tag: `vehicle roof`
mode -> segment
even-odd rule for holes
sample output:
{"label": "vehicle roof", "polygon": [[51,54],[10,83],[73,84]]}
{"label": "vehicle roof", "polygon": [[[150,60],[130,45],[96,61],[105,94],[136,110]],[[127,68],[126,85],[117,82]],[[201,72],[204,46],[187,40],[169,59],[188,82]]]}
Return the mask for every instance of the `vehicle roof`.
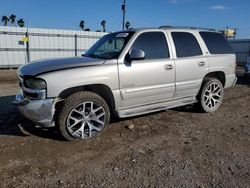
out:
{"label": "vehicle roof", "polygon": [[215,29],[205,28],[196,27],[182,26],[159,26],[161,27],[156,28],[158,27],[154,27],[138,28],[133,28],[126,31],[131,31],[138,32],[143,31],[158,30],[182,30],[191,31],[195,30],[200,31],[206,31],[219,32]]}

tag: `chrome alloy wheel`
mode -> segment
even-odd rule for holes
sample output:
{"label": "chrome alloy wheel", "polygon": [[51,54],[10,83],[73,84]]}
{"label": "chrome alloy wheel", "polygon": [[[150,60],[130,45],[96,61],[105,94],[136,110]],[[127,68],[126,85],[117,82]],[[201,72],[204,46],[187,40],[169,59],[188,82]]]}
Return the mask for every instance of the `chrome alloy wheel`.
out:
{"label": "chrome alloy wheel", "polygon": [[213,109],[217,108],[220,104],[222,100],[223,94],[222,90],[223,88],[218,83],[214,82],[210,84],[209,84],[206,89],[204,93],[203,99],[204,103],[209,109]]}
{"label": "chrome alloy wheel", "polygon": [[96,103],[92,101],[86,101],[75,106],[70,112],[67,118],[67,129],[71,136],[77,139],[88,139],[93,137],[99,133],[104,127],[105,123],[105,111],[103,107]]}

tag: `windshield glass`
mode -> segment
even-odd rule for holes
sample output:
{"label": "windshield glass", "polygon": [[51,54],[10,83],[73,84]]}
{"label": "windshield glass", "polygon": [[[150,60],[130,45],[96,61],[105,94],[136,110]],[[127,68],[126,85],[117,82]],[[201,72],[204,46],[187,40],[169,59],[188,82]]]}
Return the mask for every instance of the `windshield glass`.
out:
{"label": "windshield glass", "polygon": [[118,33],[114,33],[108,34],[104,36],[93,45],[84,55],[84,56],[96,58],[105,59],[113,59],[118,58],[121,52],[126,45],[129,40],[133,34],[133,32],[122,32]]}

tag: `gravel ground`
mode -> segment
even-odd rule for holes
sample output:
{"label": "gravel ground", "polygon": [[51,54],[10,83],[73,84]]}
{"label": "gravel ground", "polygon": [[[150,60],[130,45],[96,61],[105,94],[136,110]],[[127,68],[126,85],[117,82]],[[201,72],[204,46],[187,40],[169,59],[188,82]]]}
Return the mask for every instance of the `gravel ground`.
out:
{"label": "gravel ground", "polygon": [[[15,107],[11,103],[18,89],[15,70],[10,71],[0,71],[0,187],[123,187],[244,187],[250,187],[250,84],[240,77],[236,86],[225,91],[225,98],[221,107],[216,113],[208,114],[197,112],[192,106],[188,106],[137,117],[114,121],[103,134],[96,138],[86,141],[67,142],[63,140],[59,133],[53,129],[36,129],[33,124],[19,114]],[[135,127],[131,130],[126,127],[131,125]]]}

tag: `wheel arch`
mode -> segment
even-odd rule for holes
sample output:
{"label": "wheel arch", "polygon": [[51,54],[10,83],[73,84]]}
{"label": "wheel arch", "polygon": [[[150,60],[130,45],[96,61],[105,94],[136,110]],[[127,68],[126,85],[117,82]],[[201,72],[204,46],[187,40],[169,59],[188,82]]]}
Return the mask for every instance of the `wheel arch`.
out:
{"label": "wheel arch", "polygon": [[225,73],[222,71],[213,71],[215,72],[211,72],[205,75],[203,79],[203,83],[205,79],[208,78],[216,78],[217,79],[222,83],[223,87],[225,87],[226,79]]}
{"label": "wheel arch", "polygon": [[82,91],[88,91],[93,92],[99,95],[105,100],[108,105],[110,109],[110,111],[112,115],[116,115],[115,113],[116,105],[114,96],[111,90],[107,85],[101,84],[92,84],[90,85],[86,85],[69,88],[66,89],[61,92],[58,97],[62,99],[66,98],[74,93]]}
{"label": "wheel arch", "polygon": [[222,84],[224,88],[225,87],[226,79],[225,73],[222,71],[212,71],[214,72],[210,72],[206,74],[203,78],[202,83],[201,83],[199,91],[196,97],[197,98],[199,98],[200,95],[204,84],[206,80],[206,78],[214,78],[218,79]]}

